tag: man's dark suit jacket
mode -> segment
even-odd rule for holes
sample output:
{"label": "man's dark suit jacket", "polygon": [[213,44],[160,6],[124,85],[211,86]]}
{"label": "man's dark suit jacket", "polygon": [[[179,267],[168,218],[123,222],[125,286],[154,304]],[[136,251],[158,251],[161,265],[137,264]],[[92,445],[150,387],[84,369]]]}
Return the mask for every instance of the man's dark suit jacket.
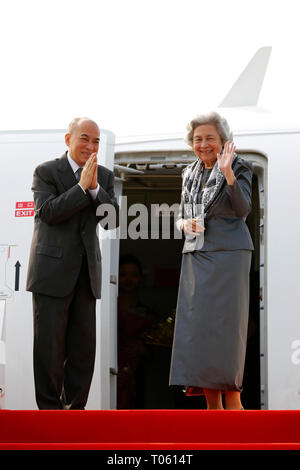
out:
{"label": "man's dark suit jacket", "polygon": [[37,167],[34,173],[33,184],[35,214],[34,231],[30,254],[26,289],[32,292],[57,297],[67,296],[75,286],[82,264],[82,257],[86,254],[87,258],[92,292],[95,298],[101,298],[101,256],[96,227],[101,218],[96,215],[97,207],[101,204],[111,204],[117,213],[115,223],[105,228],[115,228],[118,224],[118,205],[114,193],[114,180],[113,173],[105,167],[98,165],[98,180],[100,187],[97,197],[93,200],[88,191],[84,192],[77,182],[76,178],[65,153],[62,157],[43,163]]}

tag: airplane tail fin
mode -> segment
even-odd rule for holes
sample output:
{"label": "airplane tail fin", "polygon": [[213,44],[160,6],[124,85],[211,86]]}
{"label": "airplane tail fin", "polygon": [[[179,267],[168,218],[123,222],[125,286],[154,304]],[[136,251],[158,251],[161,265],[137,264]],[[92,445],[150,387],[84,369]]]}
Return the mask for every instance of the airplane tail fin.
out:
{"label": "airplane tail fin", "polygon": [[219,107],[226,108],[249,106],[256,106],[259,98],[270,56],[272,49],[271,47],[263,47],[258,50],[223,100],[219,106]]}

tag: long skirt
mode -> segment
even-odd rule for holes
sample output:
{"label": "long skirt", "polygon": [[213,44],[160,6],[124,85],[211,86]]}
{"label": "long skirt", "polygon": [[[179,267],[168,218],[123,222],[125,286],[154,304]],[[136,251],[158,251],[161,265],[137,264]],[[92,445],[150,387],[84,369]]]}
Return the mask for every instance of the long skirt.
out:
{"label": "long skirt", "polygon": [[210,389],[241,391],[243,378],[247,338],[247,333],[249,309],[249,276],[252,252],[247,250],[238,250],[234,251],[225,251],[205,252],[197,251],[183,254],[179,287],[169,385],[193,386]]}

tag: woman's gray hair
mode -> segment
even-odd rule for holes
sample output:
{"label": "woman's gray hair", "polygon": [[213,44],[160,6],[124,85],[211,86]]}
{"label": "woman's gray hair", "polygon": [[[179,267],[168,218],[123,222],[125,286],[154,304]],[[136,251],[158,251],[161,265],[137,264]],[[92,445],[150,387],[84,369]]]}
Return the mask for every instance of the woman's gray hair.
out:
{"label": "woman's gray hair", "polygon": [[187,130],[188,132],[185,138],[186,143],[191,147],[193,147],[193,136],[195,128],[201,125],[214,125],[217,130],[219,134],[223,144],[229,140],[233,140],[233,136],[227,121],[224,117],[220,116],[217,112],[209,112],[211,113],[196,116],[195,118],[191,120],[187,126]]}

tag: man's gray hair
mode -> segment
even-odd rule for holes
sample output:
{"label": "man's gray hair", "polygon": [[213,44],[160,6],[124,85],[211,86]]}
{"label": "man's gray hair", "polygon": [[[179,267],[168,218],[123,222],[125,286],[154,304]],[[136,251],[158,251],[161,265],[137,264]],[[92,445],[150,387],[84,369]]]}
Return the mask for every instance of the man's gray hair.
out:
{"label": "man's gray hair", "polygon": [[80,122],[84,121],[88,121],[94,124],[99,128],[98,124],[93,120],[87,117],[76,117],[78,118],[74,118],[70,123],[67,129],[67,132],[70,134],[77,128]]}
{"label": "man's gray hair", "polygon": [[227,121],[224,117],[220,116],[217,112],[209,112],[211,113],[199,115],[192,119],[187,126],[187,130],[188,132],[185,138],[186,143],[191,147],[193,147],[193,136],[195,128],[201,125],[214,125],[217,130],[219,134],[223,144],[228,140],[233,141],[233,136]]}

